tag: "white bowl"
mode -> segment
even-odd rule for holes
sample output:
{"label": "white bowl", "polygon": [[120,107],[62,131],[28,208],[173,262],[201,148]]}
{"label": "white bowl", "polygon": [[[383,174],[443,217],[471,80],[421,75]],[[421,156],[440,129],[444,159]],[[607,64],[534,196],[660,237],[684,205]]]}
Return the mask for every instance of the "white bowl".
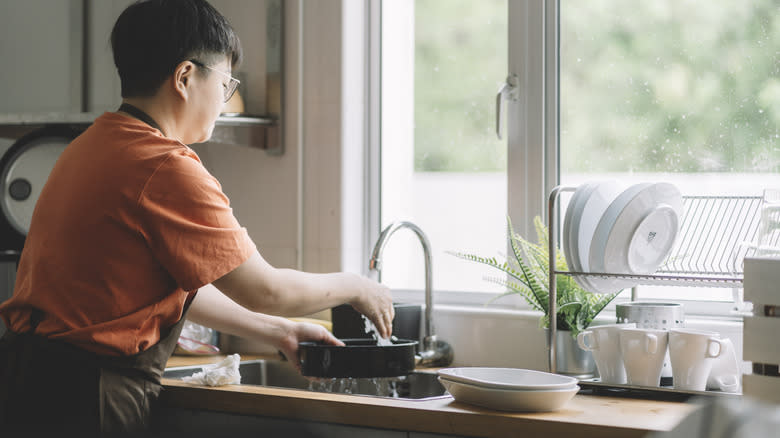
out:
{"label": "white bowl", "polygon": [[578,383],[577,378],[533,370],[513,368],[479,367],[441,368],[437,373],[440,378],[461,383],[490,388],[509,390],[537,390],[570,389]]}
{"label": "white bowl", "polygon": [[580,387],[576,385],[572,388],[564,389],[528,391],[520,390],[506,390],[490,388],[467,384],[440,378],[439,380],[456,401],[497,410],[517,412],[548,412],[561,409],[579,391]]}
{"label": "white bowl", "polygon": [[[588,258],[590,267],[593,272],[603,272],[621,274],[649,274],[654,273],[668,255],[677,236],[683,208],[682,196],[674,185],[667,183],[639,183],[631,186],[625,190],[611,203],[602,216],[593,235]],[[627,279],[609,278],[590,278],[592,285],[601,293],[611,293],[636,285],[636,281]]]}
{"label": "white bowl", "polygon": [[[571,221],[572,243],[573,249],[577,254],[576,258],[581,272],[593,272],[594,270],[589,261],[590,248],[594,233],[601,217],[610,204],[623,190],[624,186],[616,180],[594,182],[593,187],[588,189],[588,193],[583,193],[583,196],[574,207]],[[599,278],[576,276],[573,278],[585,289],[591,291],[597,290],[597,286],[591,284]]]}

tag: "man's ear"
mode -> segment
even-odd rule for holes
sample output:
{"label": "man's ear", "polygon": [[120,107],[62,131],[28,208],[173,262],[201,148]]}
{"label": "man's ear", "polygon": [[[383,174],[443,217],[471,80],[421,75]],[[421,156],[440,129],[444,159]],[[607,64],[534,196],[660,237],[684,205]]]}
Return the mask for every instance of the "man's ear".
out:
{"label": "man's ear", "polygon": [[189,86],[197,68],[191,61],[184,61],[176,67],[172,76],[173,86],[176,93],[184,100],[188,100],[189,94]]}

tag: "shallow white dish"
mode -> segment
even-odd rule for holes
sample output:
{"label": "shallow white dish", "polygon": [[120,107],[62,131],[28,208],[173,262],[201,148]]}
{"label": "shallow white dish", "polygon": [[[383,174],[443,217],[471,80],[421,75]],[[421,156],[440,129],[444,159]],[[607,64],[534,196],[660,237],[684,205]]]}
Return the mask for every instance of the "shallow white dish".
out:
{"label": "shallow white dish", "polygon": [[488,388],[508,390],[537,390],[570,389],[578,383],[577,378],[533,370],[514,368],[480,367],[441,368],[437,373],[441,379]]}
{"label": "shallow white dish", "polygon": [[440,381],[456,401],[497,410],[517,412],[548,412],[560,409],[579,391],[580,387],[576,386],[566,389],[528,391],[518,390],[506,390],[482,387],[440,378]]}
{"label": "shallow white dish", "polygon": [[[581,272],[594,272],[593,268],[589,263],[589,254],[593,236],[600,219],[613,200],[623,191],[624,185],[615,180],[595,181],[587,194],[583,192],[583,196],[579,201],[573,212],[571,228],[573,235],[572,245],[577,254],[576,258]],[[595,291],[599,288],[592,283],[599,278],[593,277],[574,276],[574,279],[585,289],[589,291]]]}

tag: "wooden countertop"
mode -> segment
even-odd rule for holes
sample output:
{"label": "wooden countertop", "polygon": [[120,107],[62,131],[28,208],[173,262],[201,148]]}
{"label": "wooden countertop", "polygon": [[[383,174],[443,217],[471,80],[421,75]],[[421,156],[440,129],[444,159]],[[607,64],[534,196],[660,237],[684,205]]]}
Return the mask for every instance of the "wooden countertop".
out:
{"label": "wooden countertop", "polygon": [[[450,398],[427,400],[401,400],[245,385],[228,385],[220,387],[209,387],[194,385],[171,379],[163,379],[165,403],[182,408],[214,411],[238,414],[411,431],[482,437],[500,437],[517,436],[520,430],[524,437],[567,435],[581,437],[640,437],[656,431],[669,431],[679,424],[681,420],[697,408],[691,404],[584,395],[578,394],[559,411],[546,413],[510,413],[491,410],[457,402]],[[218,358],[188,357],[173,356],[168,363],[168,367],[212,363]],[[259,356],[242,356],[242,360],[254,359]]]}

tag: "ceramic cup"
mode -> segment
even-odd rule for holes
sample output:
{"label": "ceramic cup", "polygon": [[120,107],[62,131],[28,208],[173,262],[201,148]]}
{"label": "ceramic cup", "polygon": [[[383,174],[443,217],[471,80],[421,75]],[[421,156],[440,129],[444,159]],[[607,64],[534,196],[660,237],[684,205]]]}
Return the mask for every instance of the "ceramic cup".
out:
{"label": "ceramic cup", "polygon": [[741,380],[741,372],[739,363],[733,343],[729,338],[721,339],[723,350],[720,356],[715,361],[708,377],[706,387],[709,390],[719,390],[725,392],[739,392]]}
{"label": "ceramic cup", "polygon": [[725,350],[723,342],[719,339],[720,335],[716,332],[682,328],[672,328],[669,333],[669,348],[672,367],[674,387],[678,389],[704,391],[706,387],[706,383],[715,360]]}
{"label": "ceramic cup", "polygon": [[614,324],[597,326],[593,326],[586,330],[579,333],[577,339],[579,346],[584,350],[591,351],[597,367],[601,381],[607,383],[624,384],[627,382],[625,369],[621,353],[620,344],[620,330],[623,328],[636,328],[636,323],[630,323],[626,324]]}
{"label": "ceramic cup", "polygon": [[621,328],[619,332],[620,344],[628,384],[641,386],[656,387],[660,386],[660,380],[668,342],[668,334],[666,330],[640,328]]}

